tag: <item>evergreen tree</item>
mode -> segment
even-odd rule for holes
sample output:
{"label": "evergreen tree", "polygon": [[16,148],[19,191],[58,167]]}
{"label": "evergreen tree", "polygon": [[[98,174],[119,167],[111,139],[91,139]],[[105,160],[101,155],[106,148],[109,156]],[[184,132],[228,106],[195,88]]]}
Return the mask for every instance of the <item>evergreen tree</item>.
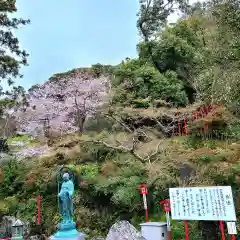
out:
{"label": "evergreen tree", "polygon": [[[0,0],[0,81],[7,80],[9,85],[13,84],[13,79],[17,77],[23,77],[20,73],[20,67],[23,65],[27,65],[27,59],[28,55],[25,50],[20,49],[19,44],[19,40],[13,35],[13,30],[18,28],[19,26],[28,24],[30,20],[26,20],[19,18],[14,18],[9,16],[17,11],[16,4],[16,0]],[[2,88],[0,90],[2,93]]]}

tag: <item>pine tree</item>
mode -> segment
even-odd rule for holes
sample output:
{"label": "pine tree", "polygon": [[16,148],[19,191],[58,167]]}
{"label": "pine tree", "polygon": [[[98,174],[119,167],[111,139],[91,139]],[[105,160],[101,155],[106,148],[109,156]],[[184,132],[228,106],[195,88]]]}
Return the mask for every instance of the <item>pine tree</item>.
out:
{"label": "pine tree", "polygon": [[[16,0],[0,0],[0,82],[3,80],[7,80],[9,85],[13,84],[13,79],[17,77],[23,77],[20,73],[20,67],[23,65],[27,65],[27,59],[28,55],[25,50],[20,49],[18,39],[14,36],[13,31],[14,29],[18,29],[19,26],[28,24],[31,21],[20,18],[14,18],[9,16],[17,11],[16,4]],[[0,84],[0,92],[2,90]]]}

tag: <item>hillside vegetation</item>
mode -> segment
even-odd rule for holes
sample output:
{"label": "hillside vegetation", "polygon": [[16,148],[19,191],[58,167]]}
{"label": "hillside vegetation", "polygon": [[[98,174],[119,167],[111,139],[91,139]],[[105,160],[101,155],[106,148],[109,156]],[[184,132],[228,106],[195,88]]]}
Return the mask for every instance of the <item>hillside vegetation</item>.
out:
{"label": "hillside vegetation", "polygon": [[[75,103],[76,95],[73,95],[71,110],[76,114],[73,123],[77,125],[76,131],[58,135],[51,126],[43,133],[49,150],[41,156],[31,157],[18,161],[14,158],[1,161],[0,178],[0,214],[5,215],[14,215],[32,223],[32,233],[49,235],[54,232],[60,217],[58,213],[56,175],[62,166],[68,166],[76,172],[75,214],[79,229],[90,236],[105,236],[110,226],[118,219],[125,219],[130,221],[136,226],[145,219],[141,197],[138,191],[139,184],[146,183],[148,187],[149,214],[152,221],[165,219],[158,202],[169,197],[168,187],[186,186],[231,185],[234,193],[236,211],[239,216],[240,198],[240,60],[240,6],[238,0],[205,2],[188,6],[182,1],[174,1],[184,15],[173,25],[167,25],[166,20],[172,9],[172,1],[165,5],[160,1],[142,0],[140,4],[137,26],[143,39],[138,45],[138,57],[134,59],[125,59],[117,66],[104,66],[98,63],[82,75],[79,81],[84,81],[84,76],[89,76],[95,85],[105,77],[109,78],[107,93],[97,106],[93,104],[86,107],[85,102]],[[191,239],[216,239],[218,222],[189,222]],[[34,139],[27,134],[16,137],[14,131],[9,131],[8,140],[10,153],[23,150],[30,146],[36,148],[46,143],[38,138]],[[53,86],[60,85],[62,80],[72,80],[80,70],[74,70],[73,72],[58,74],[49,80]],[[173,239],[184,239],[184,231],[182,222],[173,222]],[[42,202],[42,218],[40,227],[36,225],[37,202],[35,197],[40,194]],[[7,119],[3,112],[17,102],[11,96],[0,102],[3,110],[2,122]],[[23,146],[11,146],[14,141],[26,142]],[[37,91],[43,87],[35,86],[30,91]],[[204,106],[204,111],[200,114],[200,106]],[[179,134],[179,121],[181,125],[181,134]],[[204,130],[207,123],[208,135]],[[62,106],[67,103],[60,100]],[[83,96],[79,92],[78,99]],[[184,127],[184,118],[187,122]]]}

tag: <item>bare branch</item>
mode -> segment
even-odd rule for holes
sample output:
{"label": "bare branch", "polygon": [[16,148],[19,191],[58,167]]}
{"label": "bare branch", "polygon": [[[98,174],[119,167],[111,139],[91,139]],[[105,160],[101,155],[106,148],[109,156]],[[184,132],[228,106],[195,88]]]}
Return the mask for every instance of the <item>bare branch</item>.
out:
{"label": "bare branch", "polygon": [[133,133],[133,130],[132,130],[122,121],[118,119],[117,118],[117,117],[112,114],[109,113],[105,113],[102,115],[108,118],[110,118],[117,122],[126,130],[130,133]]}
{"label": "bare branch", "polygon": [[107,143],[103,141],[97,140],[85,140],[87,141],[83,141],[83,143],[93,143],[103,145],[108,148],[118,151],[125,153],[129,153],[131,154],[143,163],[147,162],[145,160],[145,159],[140,156],[135,152],[134,151],[134,147],[130,148],[123,146],[124,145],[116,146],[112,145]]}
{"label": "bare branch", "polygon": [[163,140],[160,141],[157,146],[155,151],[151,154],[146,157],[142,157],[138,154],[136,152],[138,140],[136,139],[136,135],[134,135],[133,138],[133,143],[131,148],[124,146],[118,140],[119,146],[115,146],[105,142],[106,141],[96,140],[85,140],[81,142],[84,143],[92,143],[99,144],[111,149],[121,152],[128,153],[132,154],[135,158],[139,160],[143,163],[149,162],[147,163],[151,164],[151,159],[156,156],[159,152],[159,146],[162,144]]}

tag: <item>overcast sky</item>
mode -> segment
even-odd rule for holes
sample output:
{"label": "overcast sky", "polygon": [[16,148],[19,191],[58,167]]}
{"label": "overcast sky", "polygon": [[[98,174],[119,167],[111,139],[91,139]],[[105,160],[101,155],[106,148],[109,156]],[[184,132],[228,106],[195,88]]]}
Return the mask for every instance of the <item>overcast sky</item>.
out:
{"label": "overcast sky", "polygon": [[[139,39],[138,33],[136,27],[136,14],[138,10],[138,0],[70,0],[68,4],[66,0],[17,0],[18,16],[31,19],[31,24],[20,28],[17,32],[21,46],[29,52],[29,66],[22,69],[24,75],[23,79],[17,81],[18,84],[23,86],[28,89],[31,85],[44,82],[55,73],[67,71],[73,68],[88,66],[95,63],[110,64],[116,64],[126,57],[132,57],[136,56],[136,45]],[[176,19],[177,15],[170,18]]]}

